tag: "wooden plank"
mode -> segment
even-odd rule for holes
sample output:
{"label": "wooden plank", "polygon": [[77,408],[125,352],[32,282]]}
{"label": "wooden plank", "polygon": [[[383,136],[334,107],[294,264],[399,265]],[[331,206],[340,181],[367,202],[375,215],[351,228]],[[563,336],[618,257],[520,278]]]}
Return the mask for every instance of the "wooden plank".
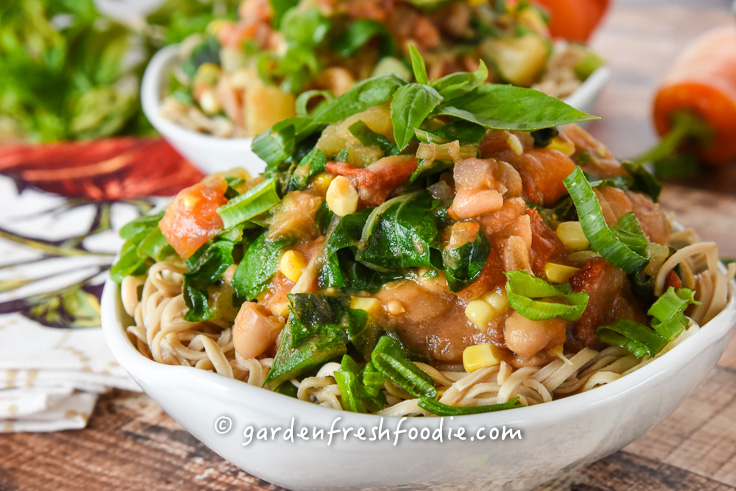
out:
{"label": "wooden plank", "polygon": [[573,490],[577,491],[620,490],[705,490],[712,491],[729,490],[733,488],[716,481],[652,459],[634,455],[622,450],[587,467],[574,472],[547,485],[539,487],[536,491],[554,491]]}

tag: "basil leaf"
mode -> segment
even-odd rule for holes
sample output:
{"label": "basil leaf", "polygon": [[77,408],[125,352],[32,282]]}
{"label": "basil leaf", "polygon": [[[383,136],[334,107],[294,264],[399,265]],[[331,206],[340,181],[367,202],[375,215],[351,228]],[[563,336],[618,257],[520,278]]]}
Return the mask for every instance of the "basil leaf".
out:
{"label": "basil leaf", "polygon": [[332,47],[341,57],[348,58],[353,56],[369,42],[376,37],[380,37],[381,47],[380,51],[383,57],[388,56],[392,56],[397,50],[395,40],[383,24],[371,19],[362,18],[356,20],[349,25],[344,35],[337,39]]}
{"label": "basil leaf", "polygon": [[352,87],[349,91],[315,111],[313,115],[313,122],[319,124],[327,124],[343,120],[352,115],[382,104],[390,99],[394,94],[405,82],[394,75],[388,74],[361,81]]}
{"label": "basil leaf", "polygon": [[280,29],[284,15],[292,8],[297,6],[300,0],[269,0],[270,5],[272,13],[271,22],[272,27],[276,30]]}
{"label": "basil leaf", "polygon": [[488,79],[489,73],[486,65],[481,59],[479,67],[474,73],[458,72],[449,74],[431,83],[431,86],[437,90],[446,102],[466,94],[472,91],[485,83]]}
{"label": "basil leaf", "polygon": [[327,159],[323,152],[318,149],[314,148],[298,164],[291,177],[289,188],[291,190],[300,190],[306,188],[311,178],[325,171]]}
{"label": "basil leaf", "polygon": [[265,231],[247,249],[234,274],[232,284],[240,301],[251,301],[265,290],[270,279],[276,273],[282,249],[291,246],[296,242],[296,238],[283,236],[275,239],[268,239]]}
{"label": "basil leaf", "polygon": [[411,44],[409,48],[410,50],[410,55],[412,66],[413,71],[416,82],[420,84],[428,84],[428,78],[425,64],[424,60],[413,44]]}
{"label": "basil leaf", "polygon": [[218,281],[227,268],[234,263],[233,253],[234,243],[229,241],[222,240],[212,244],[199,259],[194,267],[187,272],[183,274],[183,296],[188,309],[184,314],[184,320],[191,322],[209,321],[215,317],[209,304],[209,298],[208,287]]}
{"label": "basil leaf", "polygon": [[443,252],[443,264],[450,291],[456,292],[473,283],[480,275],[487,261],[491,248],[490,243],[482,229],[479,229],[473,242],[468,242],[456,248],[446,248]]}
{"label": "basil leaf", "polygon": [[228,229],[259,215],[269,210],[281,202],[281,199],[276,191],[276,183],[274,179],[268,179],[258,184],[241,195],[229,201],[229,202],[217,209],[217,213],[221,216],[224,224],[224,228]]}
{"label": "basil leaf", "polygon": [[593,120],[599,118],[580,111],[555,98],[546,95],[535,90],[507,85],[485,84],[464,95],[439,106],[432,114],[452,116],[475,123],[488,128],[497,129],[532,131],[550,127]]}
{"label": "basil leaf", "polygon": [[414,135],[415,128],[419,127],[434,109],[442,102],[442,98],[436,90],[429,86],[414,83],[402,86],[395,93],[391,106],[391,118],[393,125],[394,137],[399,150],[403,150]]}
{"label": "basil leaf", "polygon": [[420,407],[438,416],[455,416],[493,412],[521,407],[524,407],[524,404],[520,402],[520,398],[516,397],[509,401],[504,403],[490,405],[472,406],[463,407],[451,406],[441,403],[435,399],[423,397],[418,403]]}

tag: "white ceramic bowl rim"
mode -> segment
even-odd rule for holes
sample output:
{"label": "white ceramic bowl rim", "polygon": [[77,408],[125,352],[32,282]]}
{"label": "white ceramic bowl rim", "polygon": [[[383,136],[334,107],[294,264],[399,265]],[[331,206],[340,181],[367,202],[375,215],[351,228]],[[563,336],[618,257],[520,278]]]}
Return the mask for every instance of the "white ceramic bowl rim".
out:
{"label": "white ceramic bowl rim", "polygon": [[[519,424],[525,421],[532,421],[537,424],[554,423],[561,414],[571,418],[576,412],[588,410],[598,404],[605,404],[610,400],[624,397],[626,392],[665,376],[667,371],[676,370],[679,362],[686,363],[708,345],[727,335],[736,319],[736,284],[732,283],[729,302],[722,312],[691,336],[668,352],[635,371],[610,383],[582,393],[540,404],[497,412],[458,416],[454,419],[470,427],[493,424]],[[240,391],[244,397],[259,398],[265,406],[272,404],[280,405],[293,404],[295,416],[305,417],[332,414],[363,424],[375,423],[382,416],[354,413],[328,408],[293,398],[214,373],[189,367],[160,364],[145,357],[134,348],[124,332],[122,320],[127,317],[122,308],[118,285],[108,278],[103,294],[103,328],[108,342],[114,354],[123,367],[132,372],[130,365],[139,365],[142,370],[157,370],[161,376],[174,377],[188,377],[193,388],[200,384],[225,390]]]}
{"label": "white ceramic bowl rim", "polygon": [[[201,142],[215,143],[219,145],[229,145],[235,150],[239,150],[243,144],[250,145],[253,138],[225,138],[197,132],[182,126],[161,116],[160,109],[165,78],[168,74],[171,66],[175,61],[178,54],[179,45],[171,45],[163,48],[156,53],[149,63],[145,71],[141,86],[141,96],[143,111],[156,128],[161,127],[168,133],[175,137]],[[602,66],[597,69],[580,85],[576,91],[562,100],[574,107],[582,107],[600,90],[610,76],[610,67]]]}

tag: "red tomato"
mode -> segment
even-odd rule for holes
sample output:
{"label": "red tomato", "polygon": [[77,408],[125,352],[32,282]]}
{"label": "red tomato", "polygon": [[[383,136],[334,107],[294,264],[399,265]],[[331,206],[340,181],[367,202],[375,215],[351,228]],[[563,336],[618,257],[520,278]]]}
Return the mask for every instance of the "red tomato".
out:
{"label": "red tomato", "polygon": [[181,257],[185,259],[189,257],[223,228],[223,222],[216,210],[228,201],[224,194],[227,189],[227,182],[220,176],[208,178],[204,181],[180,191],[169,205],[159,225],[163,234],[171,245]]}

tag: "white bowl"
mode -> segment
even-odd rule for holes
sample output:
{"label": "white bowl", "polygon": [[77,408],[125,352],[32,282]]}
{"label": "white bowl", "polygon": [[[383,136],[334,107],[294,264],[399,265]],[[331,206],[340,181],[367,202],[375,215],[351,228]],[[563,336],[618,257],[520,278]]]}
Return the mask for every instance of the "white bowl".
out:
{"label": "white bowl", "polygon": [[236,167],[245,167],[253,176],[263,171],[265,167],[264,163],[251,149],[252,138],[221,138],[193,131],[177,124],[161,116],[161,104],[171,68],[176,61],[179,45],[170,45],[157,52],[147,66],[141,84],[141,100],[144,113],[156,130],[181,154],[206,174],[229,170]]}
{"label": "white bowl", "polygon": [[[252,138],[221,138],[201,133],[188,129],[162,117],[160,113],[160,108],[169,73],[176,60],[178,45],[173,45],[161,49],[151,60],[145,71],[141,87],[141,99],[144,112],[156,130],[187,159],[206,173],[230,170],[235,167],[244,167],[254,175],[263,171],[265,167],[263,161],[251,151]],[[610,76],[610,68],[602,67],[594,72],[574,93],[565,99],[568,104],[584,112],[591,113],[594,109],[601,92]]]}
{"label": "white bowl", "polygon": [[[202,370],[154,363],[137,352],[123,330],[130,321],[122,308],[118,285],[108,279],[102,298],[102,323],[105,337],[117,360],[160,406],[187,430],[221,456],[254,476],[291,489],[325,489],[382,487],[419,489],[430,486],[458,486],[482,489],[494,488],[528,489],[582,465],[586,465],[620,449],[664,420],[705,377],[719,359],[736,323],[736,289],[732,288],[732,298],[726,309],[694,335],[650,364],[609,384],[584,393],[539,405],[492,413],[451,418],[389,418],[345,412],[318,406]],[[394,446],[394,433],[372,442],[335,435],[328,446],[328,429],[365,428],[367,439],[375,428],[395,430],[398,426],[433,432],[442,424],[444,442],[410,439],[406,432]],[[521,439],[469,440],[482,427],[489,436],[493,428],[521,430]],[[304,441],[294,436],[295,443],[282,437],[294,421],[294,435],[306,428],[310,437],[314,428],[324,429],[324,438]],[[257,429],[282,427],[273,441],[256,441]],[[465,428],[467,440],[445,437],[448,429]],[[250,442],[245,433],[249,427],[253,429]]]}
{"label": "white bowl", "polygon": [[610,77],[611,73],[610,67],[602,66],[594,71],[581,85],[578,89],[564,100],[569,105],[579,110],[590,114],[594,114],[596,104],[605,85]]}

